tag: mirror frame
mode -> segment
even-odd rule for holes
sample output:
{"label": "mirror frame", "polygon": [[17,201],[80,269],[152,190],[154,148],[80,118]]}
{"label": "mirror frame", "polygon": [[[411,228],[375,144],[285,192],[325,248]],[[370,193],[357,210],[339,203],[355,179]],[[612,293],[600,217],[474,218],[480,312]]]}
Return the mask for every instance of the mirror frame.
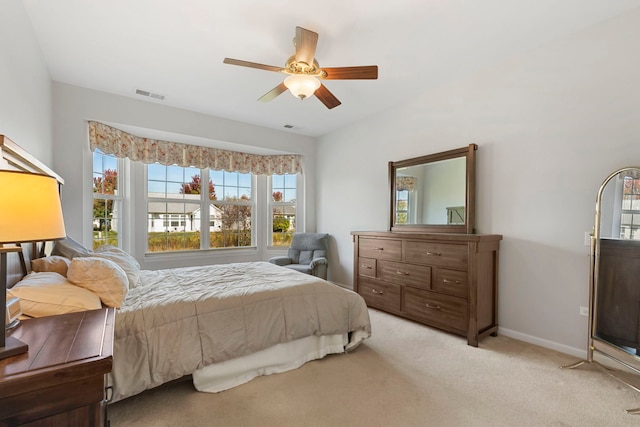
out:
{"label": "mirror frame", "polygon": [[[594,354],[598,353],[606,356],[610,359],[623,365],[637,374],[640,374],[640,355],[634,354],[624,351],[621,347],[616,344],[598,336],[597,330],[598,316],[598,290],[601,285],[599,276],[600,266],[601,222],[603,195],[607,184],[615,178],[621,173],[631,171],[640,171],[640,166],[630,166],[621,168],[610,174],[603,182],[598,191],[596,199],[596,209],[594,229],[591,240],[591,251],[589,309],[589,337],[587,349],[587,362],[591,363],[596,361],[594,359]],[[630,384],[614,375],[613,376],[628,385]],[[579,365],[580,361],[570,367]],[[637,390],[636,386],[630,386],[632,387]]]}
{"label": "mirror frame", "polygon": [[[475,190],[476,177],[475,152],[478,147],[476,144],[469,144],[470,146],[419,157],[402,160],[393,162],[389,162],[389,182],[390,204],[389,230],[395,232],[421,232],[444,233],[462,233],[473,234],[475,226],[475,201],[476,197]],[[396,171],[401,168],[436,162],[461,157],[466,157],[466,184],[465,207],[465,223],[448,225],[446,224],[395,224],[395,218],[396,194],[395,190],[396,184]]]}

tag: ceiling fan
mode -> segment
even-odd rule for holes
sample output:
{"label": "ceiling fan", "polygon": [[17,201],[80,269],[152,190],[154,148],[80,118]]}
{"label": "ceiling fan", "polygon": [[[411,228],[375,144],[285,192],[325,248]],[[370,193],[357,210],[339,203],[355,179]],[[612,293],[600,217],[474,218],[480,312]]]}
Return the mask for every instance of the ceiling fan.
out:
{"label": "ceiling fan", "polygon": [[372,79],[378,79],[378,69],[377,65],[367,66],[335,67],[321,68],[315,58],[315,53],[319,34],[301,27],[296,27],[296,34],[294,40],[295,54],[288,59],[284,67],[273,66],[229,58],[225,58],[223,62],[227,64],[235,65],[282,73],[290,75],[284,81],[257,100],[264,102],[269,102],[288,89],[296,97],[304,99],[314,95],[329,109],[336,107],[342,103],[319,81],[325,80]]}

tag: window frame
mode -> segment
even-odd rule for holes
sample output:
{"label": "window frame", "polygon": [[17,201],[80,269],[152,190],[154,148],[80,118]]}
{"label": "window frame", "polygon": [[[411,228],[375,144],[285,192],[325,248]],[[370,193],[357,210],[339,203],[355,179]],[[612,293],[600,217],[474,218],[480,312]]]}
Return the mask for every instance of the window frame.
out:
{"label": "window frame", "polygon": [[[274,187],[273,186],[273,176],[281,176],[294,175],[292,174],[274,174],[272,175],[268,175],[267,184],[267,214],[268,218],[267,223],[267,247],[271,249],[282,249],[290,247],[290,245],[274,245],[274,239],[273,224],[274,216],[273,214],[274,208],[281,206],[283,207],[290,206],[294,206],[294,218],[295,224],[293,232],[299,231],[299,210],[298,205],[300,190],[300,174],[295,174],[295,186],[296,195],[295,202],[285,202],[287,201],[277,202],[273,200]],[[288,188],[285,185],[284,189]]]}
{"label": "window frame", "polygon": [[[250,185],[251,197],[249,201],[231,201],[222,199],[210,200],[207,193],[201,193],[199,198],[195,199],[160,197],[149,197],[148,185],[149,179],[149,165],[145,164],[143,168],[144,172],[143,188],[146,217],[146,225],[143,231],[145,238],[145,255],[172,254],[188,252],[194,252],[248,249],[256,249],[258,245],[257,241],[256,222],[256,217],[257,205],[256,198],[257,190],[256,175],[250,174]],[[157,251],[150,251],[148,243],[149,241],[149,216],[148,207],[150,202],[168,203],[173,202],[189,204],[199,204],[200,212],[199,224],[197,228],[200,232],[200,247],[196,249],[184,249]],[[239,246],[211,247],[210,236],[212,229],[211,207],[216,205],[229,206],[237,205],[250,207],[251,213],[249,220],[251,225],[251,244],[247,246]],[[201,179],[201,183],[207,183],[212,179],[211,169],[207,168],[202,169],[194,168],[199,171]],[[159,218],[160,221],[166,222],[170,218]],[[179,166],[171,165],[172,166],[188,169],[189,168]],[[228,172],[241,174],[240,172]]]}
{"label": "window frame", "polygon": [[[91,152],[91,191],[92,195],[91,200],[91,240],[92,248],[96,249],[96,239],[94,236],[94,222],[96,219],[93,213],[94,204],[96,200],[113,201],[114,205],[112,211],[120,212],[116,220],[118,224],[117,247],[122,248],[126,247],[127,241],[127,230],[125,216],[126,183],[127,177],[125,170],[125,160],[111,154],[107,154],[97,148]],[[102,158],[107,157],[115,159],[117,167],[117,194],[111,194],[94,192],[94,181],[96,170],[94,160],[97,150]],[[113,244],[106,238],[99,246],[103,244]],[[104,161],[103,159],[101,170],[102,176],[104,176]]]}

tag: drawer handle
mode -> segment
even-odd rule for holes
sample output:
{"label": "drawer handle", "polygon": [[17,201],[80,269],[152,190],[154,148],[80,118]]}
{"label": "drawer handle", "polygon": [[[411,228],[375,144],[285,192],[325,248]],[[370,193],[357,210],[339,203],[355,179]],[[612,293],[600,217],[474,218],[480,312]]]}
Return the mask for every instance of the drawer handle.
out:
{"label": "drawer handle", "polygon": [[433,252],[426,252],[426,255],[431,256],[441,256],[441,253]]}
{"label": "drawer handle", "polygon": [[105,388],[105,399],[106,403],[111,403],[113,399],[113,386],[108,386],[106,387]]}
{"label": "drawer handle", "polygon": [[461,282],[459,280],[455,280],[443,279],[443,283],[451,283],[460,284]]}
{"label": "drawer handle", "polygon": [[372,267],[368,265],[361,265],[361,268],[366,269],[372,269]]}
{"label": "drawer handle", "polygon": [[407,275],[407,276],[411,273],[400,271],[399,270],[395,272],[397,273],[395,274],[402,275]]}
{"label": "drawer handle", "polygon": [[440,310],[442,308],[438,305],[432,305],[428,303],[427,302],[426,307],[429,308]]}
{"label": "drawer handle", "polygon": [[374,289],[372,289],[372,293],[375,294],[379,295],[383,295],[385,293],[382,291],[378,291]]}
{"label": "drawer handle", "polygon": [[373,248],[372,249],[372,250],[377,251],[382,251],[385,249],[382,247],[375,247]]}

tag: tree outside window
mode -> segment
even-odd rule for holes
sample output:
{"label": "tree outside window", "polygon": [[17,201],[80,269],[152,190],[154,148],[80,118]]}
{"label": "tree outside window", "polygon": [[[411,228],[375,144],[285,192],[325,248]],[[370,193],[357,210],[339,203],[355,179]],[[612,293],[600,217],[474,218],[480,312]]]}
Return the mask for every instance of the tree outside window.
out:
{"label": "tree outside window", "polygon": [[93,154],[93,216],[92,220],[93,230],[93,245],[94,249],[103,244],[107,244],[119,246],[119,239],[118,235],[121,224],[119,223],[122,197],[119,191],[119,164],[118,159],[113,156],[105,154],[96,148]]}
{"label": "tree outside window", "polygon": [[271,198],[270,202],[271,208],[271,246],[290,246],[293,234],[296,230],[297,175],[286,175],[272,175],[271,180]]}

